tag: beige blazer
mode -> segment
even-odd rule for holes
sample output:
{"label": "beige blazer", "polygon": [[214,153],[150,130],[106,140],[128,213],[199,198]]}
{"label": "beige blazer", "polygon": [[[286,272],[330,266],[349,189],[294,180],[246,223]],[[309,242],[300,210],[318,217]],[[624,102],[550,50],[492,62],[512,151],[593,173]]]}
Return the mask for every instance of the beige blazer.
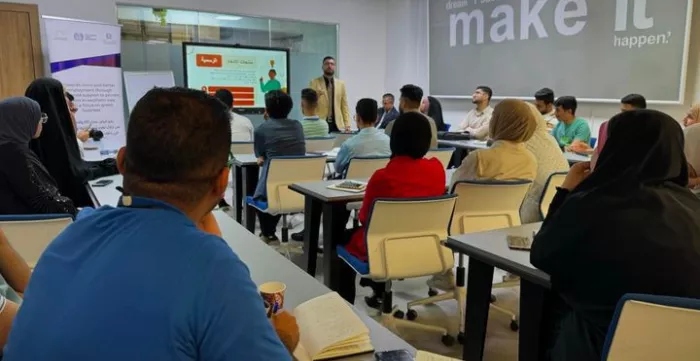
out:
{"label": "beige blazer", "polygon": [[[350,114],[348,106],[346,89],[344,81],[338,79],[334,79],[334,93],[335,123],[339,130],[343,131],[351,126]],[[309,88],[313,89],[319,94],[318,109],[317,107],[318,116],[322,119],[328,118],[330,107],[329,97],[323,76],[321,76],[312,80],[309,84]]]}

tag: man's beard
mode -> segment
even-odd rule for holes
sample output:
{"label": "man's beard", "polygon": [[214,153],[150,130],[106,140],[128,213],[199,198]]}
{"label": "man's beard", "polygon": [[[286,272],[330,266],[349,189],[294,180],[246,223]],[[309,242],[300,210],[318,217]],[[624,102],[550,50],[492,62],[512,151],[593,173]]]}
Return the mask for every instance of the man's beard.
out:
{"label": "man's beard", "polygon": [[325,76],[330,77],[334,76],[334,71],[332,70],[325,70],[324,73]]}
{"label": "man's beard", "polygon": [[472,103],[475,104],[480,104],[480,101],[472,99]]}

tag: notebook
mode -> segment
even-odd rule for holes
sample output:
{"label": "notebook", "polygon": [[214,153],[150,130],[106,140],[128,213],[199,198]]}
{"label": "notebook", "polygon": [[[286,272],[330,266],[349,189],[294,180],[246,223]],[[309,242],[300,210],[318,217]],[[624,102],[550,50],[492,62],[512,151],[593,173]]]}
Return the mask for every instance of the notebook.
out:
{"label": "notebook", "polygon": [[443,356],[424,351],[417,351],[416,355],[414,359],[416,361],[458,361],[458,359]]}
{"label": "notebook", "polygon": [[293,355],[297,361],[311,361],[331,359],[370,352],[374,350],[370,339],[369,330],[346,302],[337,293],[333,292],[308,301],[298,306],[293,312],[298,324],[300,333],[300,341]]}

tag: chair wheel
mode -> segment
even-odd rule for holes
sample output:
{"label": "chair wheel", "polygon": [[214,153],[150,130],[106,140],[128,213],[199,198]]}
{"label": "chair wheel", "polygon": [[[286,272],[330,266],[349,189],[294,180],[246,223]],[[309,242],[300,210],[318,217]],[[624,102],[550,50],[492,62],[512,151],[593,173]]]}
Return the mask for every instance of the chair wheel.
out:
{"label": "chair wheel", "polygon": [[496,296],[493,294],[491,294],[490,299],[490,303],[495,303],[497,300]]}
{"label": "chair wheel", "polygon": [[404,317],[404,312],[400,310],[398,310],[393,313],[393,317],[397,319],[403,319]]}
{"label": "chair wheel", "polygon": [[449,347],[453,346],[455,342],[455,338],[453,336],[449,335],[444,335],[441,340],[444,345]]}
{"label": "chair wheel", "polygon": [[418,316],[416,311],[411,309],[409,309],[408,311],[407,309],[406,319],[410,321],[412,321],[416,320]]}
{"label": "chair wheel", "polygon": [[511,320],[510,327],[511,330],[515,332],[517,332],[519,330],[519,326],[517,321],[515,320]]}
{"label": "chair wheel", "polygon": [[463,344],[464,344],[465,340],[465,336],[464,332],[460,332],[457,337],[457,339],[458,343]]}
{"label": "chair wheel", "polygon": [[437,296],[438,295],[438,291],[431,288],[430,288],[428,292],[428,296],[431,297]]}

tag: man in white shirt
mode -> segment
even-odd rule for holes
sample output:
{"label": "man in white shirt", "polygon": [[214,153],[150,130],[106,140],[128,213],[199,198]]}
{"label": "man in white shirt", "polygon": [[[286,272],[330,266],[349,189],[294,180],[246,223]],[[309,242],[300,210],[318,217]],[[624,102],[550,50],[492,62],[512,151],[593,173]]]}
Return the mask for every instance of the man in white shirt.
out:
{"label": "man in white shirt", "polygon": [[535,100],[534,104],[538,110],[543,116],[547,124],[548,129],[552,129],[558,124],[558,120],[555,114],[555,109],[553,105],[555,99],[555,95],[552,89],[548,88],[543,88],[538,91],[534,94]]}
{"label": "man in white shirt", "polygon": [[225,89],[216,90],[215,96],[227,106],[231,112],[231,142],[252,142],[254,138],[254,128],[251,121],[247,117],[238,114],[233,111],[234,99],[233,94],[229,91]]}
{"label": "man in white shirt", "polygon": [[470,111],[460,125],[457,131],[470,133],[471,137],[478,139],[483,139],[487,138],[488,134],[489,125],[493,111],[493,108],[489,105],[493,93],[492,89],[486,86],[478,86],[472,95],[472,102],[477,106]]}

